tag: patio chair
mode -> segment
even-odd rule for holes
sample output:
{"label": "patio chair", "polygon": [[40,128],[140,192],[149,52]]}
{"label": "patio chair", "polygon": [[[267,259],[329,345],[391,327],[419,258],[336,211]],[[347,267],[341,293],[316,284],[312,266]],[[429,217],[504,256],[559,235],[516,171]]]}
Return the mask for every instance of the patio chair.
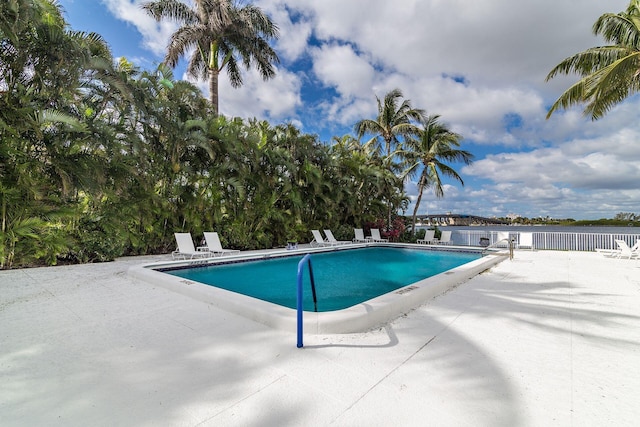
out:
{"label": "patio chair", "polygon": [[425,235],[423,239],[417,239],[417,243],[420,244],[429,244],[434,242],[435,234],[435,230],[426,230]]}
{"label": "patio chair", "polygon": [[207,246],[199,247],[198,250],[204,250],[209,252],[215,256],[221,256],[226,254],[239,253],[239,250],[227,249],[223,248],[217,232],[204,232],[204,238]]}
{"label": "patio chair", "polygon": [[319,230],[311,230],[313,236],[313,240],[310,243],[311,246],[325,246],[330,245],[329,242],[325,241],[321,234]]}
{"label": "patio chair", "polygon": [[633,247],[629,247],[627,243],[623,240],[616,239],[615,241],[618,246],[620,251],[616,257],[619,258],[625,257],[628,259],[636,258],[640,258],[640,240],[636,242],[636,243]]}
{"label": "patio chair", "polygon": [[353,243],[349,241],[338,241],[334,236],[331,230],[329,229],[324,229],[324,232],[327,238],[326,242],[327,242],[332,245],[340,245]]}
{"label": "patio chair", "polygon": [[363,229],[354,228],[354,232],[355,236],[353,240],[351,241],[354,243],[366,243],[368,240],[365,238]]}
{"label": "patio chair", "polygon": [[383,238],[381,237],[379,229],[373,229],[373,227],[370,231],[371,235],[368,239],[373,242],[389,242],[389,239]]}
{"label": "patio chair", "polygon": [[621,253],[620,249],[609,249],[595,248],[595,251],[600,254],[606,257],[616,257]]}
{"label": "patio chair", "polygon": [[633,247],[631,247],[631,257],[629,258],[633,258],[640,259],[640,240],[637,240]]}
{"label": "patio chair", "polygon": [[173,259],[179,258],[186,259],[187,257],[191,259],[196,258],[203,258],[213,256],[207,251],[197,250],[194,246],[192,238],[190,233],[174,233],[177,245],[177,249],[171,253]]}
{"label": "patio chair", "polygon": [[527,248],[531,249],[529,250],[534,250],[533,241],[533,233],[527,232],[525,233],[519,233],[518,249]]}
{"label": "patio chair", "polygon": [[[615,242],[617,247],[615,249],[607,248],[608,249],[600,248],[595,248],[595,251],[600,254],[606,257],[619,257],[621,253],[621,250],[619,245],[618,245],[616,240],[614,240],[614,244]],[[635,247],[629,248],[633,251],[636,248],[637,244],[633,246]]]}
{"label": "patio chair", "polygon": [[451,238],[452,232],[450,231],[443,231],[442,230],[440,239],[434,239],[434,242],[438,244],[451,244]]}

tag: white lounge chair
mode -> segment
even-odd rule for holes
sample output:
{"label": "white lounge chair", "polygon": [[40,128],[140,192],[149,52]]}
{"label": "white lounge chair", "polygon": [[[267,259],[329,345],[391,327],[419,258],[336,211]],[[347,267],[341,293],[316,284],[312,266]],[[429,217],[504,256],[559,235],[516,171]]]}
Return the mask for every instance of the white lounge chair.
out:
{"label": "white lounge chair", "polygon": [[366,238],[365,238],[363,229],[354,228],[354,234],[355,236],[353,240],[351,241],[354,243],[364,243],[368,241]]}
{"label": "white lounge chair", "polygon": [[640,241],[636,242],[636,243],[633,247],[629,247],[625,241],[616,239],[615,241],[618,246],[620,250],[619,254],[617,256],[619,259],[624,257],[628,259],[635,258],[640,258]]}
{"label": "white lounge chair", "polygon": [[332,245],[340,245],[353,243],[349,241],[338,241],[334,236],[331,230],[329,229],[324,229],[324,232],[327,238],[326,242],[327,242]]}
{"label": "white lounge chair", "polygon": [[[628,247],[624,241],[620,240],[615,240],[616,244],[619,247],[616,249],[605,249],[595,248],[596,251],[604,256],[609,257],[613,257],[620,258],[623,254],[623,250],[619,241],[624,243],[624,245]],[[638,240],[628,251],[624,250],[625,254],[623,255],[631,258],[635,257],[640,258],[639,253],[640,255],[640,240]],[[628,255],[630,251],[631,256]]]}
{"label": "white lounge chair", "polygon": [[417,243],[420,244],[430,244],[434,242],[435,234],[435,230],[426,230],[425,235],[423,239],[417,239]]}
{"label": "white lounge chair", "polygon": [[207,246],[199,247],[198,250],[208,251],[213,255],[221,256],[226,254],[239,253],[239,250],[227,249],[223,248],[217,232],[204,232],[204,238]]}
{"label": "white lounge chair", "polygon": [[595,248],[595,251],[602,255],[606,257],[618,257],[618,256],[621,252],[621,251],[616,243],[616,247],[615,249],[611,249]]}
{"label": "white lounge chair", "polygon": [[635,244],[631,248],[631,257],[629,258],[633,258],[640,259],[640,240],[637,240]]}
{"label": "white lounge chair", "polygon": [[533,241],[533,233],[532,233],[526,232],[528,233],[519,233],[518,249],[527,248],[534,250]]}
{"label": "white lounge chair", "polygon": [[381,237],[379,229],[373,229],[373,228],[369,231],[371,232],[371,236],[369,238],[370,241],[375,242],[389,242],[389,239],[383,238]]}
{"label": "white lounge chair", "polygon": [[330,245],[329,242],[325,241],[321,234],[319,230],[311,230],[312,234],[314,238],[310,243],[311,246],[325,246]]}
{"label": "white lounge chair", "polygon": [[447,245],[451,243],[451,238],[452,232],[447,230],[448,231],[442,231],[441,233],[441,237],[438,239],[434,239],[434,242],[438,244],[447,244]]}
{"label": "white lounge chair", "polygon": [[602,255],[606,257],[616,257],[621,253],[620,249],[608,249],[596,248],[595,251]]}
{"label": "white lounge chair", "polygon": [[184,259],[189,258],[191,259],[196,258],[203,258],[213,256],[207,251],[200,251],[195,249],[192,238],[190,233],[174,233],[177,245],[177,249],[172,252],[172,259],[180,258]]}

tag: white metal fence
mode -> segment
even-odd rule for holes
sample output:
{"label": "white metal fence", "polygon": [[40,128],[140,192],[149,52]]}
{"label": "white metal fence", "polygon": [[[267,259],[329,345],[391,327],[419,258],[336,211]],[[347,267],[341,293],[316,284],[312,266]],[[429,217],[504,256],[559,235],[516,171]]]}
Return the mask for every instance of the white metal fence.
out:
{"label": "white metal fence", "polygon": [[[616,239],[623,240],[631,247],[640,239],[640,234],[590,233],[562,232],[532,232],[534,249],[544,250],[595,251],[596,248],[601,249],[617,249]],[[496,243],[498,239],[498,232],[494,231],[470,230],[453,230],[452,237],[452,243],[455,245],[468,246],[481,246],[480,239],[489,239],[488,244]],[[509,238],[514,240],[519,243],[521,232],[509,232]]]}

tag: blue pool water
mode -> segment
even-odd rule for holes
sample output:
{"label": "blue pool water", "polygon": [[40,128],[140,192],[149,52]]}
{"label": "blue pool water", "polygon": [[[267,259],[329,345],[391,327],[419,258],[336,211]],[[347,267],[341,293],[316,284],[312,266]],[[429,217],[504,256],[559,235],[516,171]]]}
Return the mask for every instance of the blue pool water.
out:
{"label": "blue pool water", "polygon": [[[313,254],[311,258],[315,281],[319,311],[330,311],[344,309],[480,258],[480,254],[445,251],[434,251],[387,247],[370,247]],[[290,308],[296,308],[297,270],[298,262],[302,259],[302,255],[287,257],[172,270],[164,270],[165,273],[246,295]],[[313,307],[308,270],[305,265],[304,284],[304,311],[313,311]]]}

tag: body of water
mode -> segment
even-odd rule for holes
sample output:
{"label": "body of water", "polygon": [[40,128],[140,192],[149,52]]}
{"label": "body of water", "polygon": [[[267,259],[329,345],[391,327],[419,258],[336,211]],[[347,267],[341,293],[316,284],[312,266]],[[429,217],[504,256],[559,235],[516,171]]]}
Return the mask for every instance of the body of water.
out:
{"label": "body of water", "polygon": [[[520,234],[531,233],[535,249],[567,250],[592,251],[598,249],[617,249],[616,239],[624,240],[630,246],[634,245],[636,241],[640,239],[640,227],[614,227],[592,226],[522,226],[492,225],[490,226],[439,226],[439,230],[452,230],[452,244],[467,246],[481,245],[480,238],[489,238],[489,244],[496,243],[498,239],[497,232],[508,232],[511,238],[519,242]],[[421,226],[423,230],[427,226]]]}
{"label": "body of water", "polygon": [[[508,231],[512,233],[523,232],[561,232],[584,233],[600,233],[623,234],[640,234],[640,227],[620,227],[598,226],[556,226],[546,225],[536,226],[516,225],[512,226],[506,225],[490,225],[488,226],[437,226],[440,230],[463,231],[489,232],[498,231]],[[433,227],[427,226],[417,226],[416,229],[428,229]]]}

